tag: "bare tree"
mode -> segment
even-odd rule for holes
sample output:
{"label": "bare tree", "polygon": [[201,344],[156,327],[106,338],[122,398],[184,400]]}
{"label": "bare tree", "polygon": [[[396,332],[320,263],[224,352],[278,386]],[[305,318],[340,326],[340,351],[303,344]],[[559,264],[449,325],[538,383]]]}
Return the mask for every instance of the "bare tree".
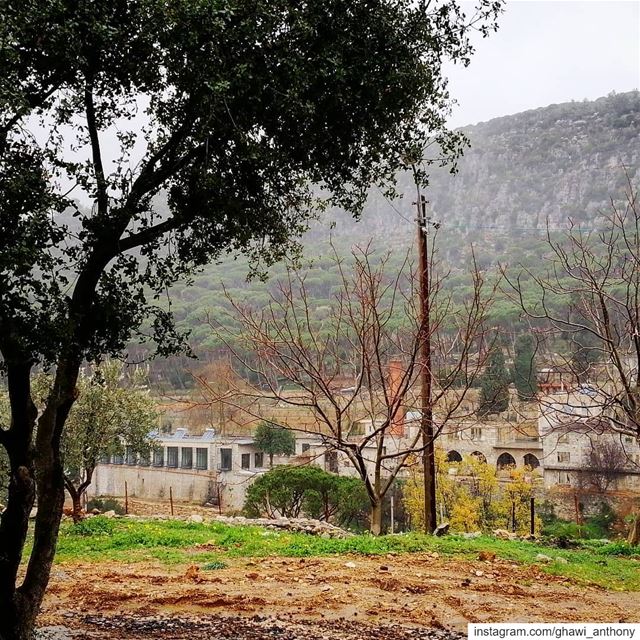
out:
{"label": "bare tree", "polygon": [[611,208],[603,217],[599,229],[585,230],[572,223],[564,236],[557,241],[549,230],[550,264],[544,276],[527,269],[516,278],[505,274],[515,296],[525,313],[547,330],[546,336],[555,340],[561,336],[570,343],[569,354],[554,354],[554,360],[560,369],[570,372],[575,393],[568,393],[565,405],[566,421],[574,421],[577,413],[588,409],[588,414],[605,416],[614,431],[640,439],[640,212],[637,189],[628,177],[628,186],[623,202],[611,201]]}
{"label": "bare tree", "polygon": [[591,441],[590,448],[586,456],[584,467],[579,473],[581,485],[601,493],[605,493],[614,485],[616,481],[628,468],[627,456],[622,445],[611,437],[599,442]]}
{"label": "bare tree", "polygon": [[[400,268],[389,274],[389,252],[377,259],[370,244],[362,248],[354,248],[348,261],[333,252],[338,275],[337,290],[323,316],[316,311],[305,282],[308,272],[291,268],[277,287],[266,307],[258,309],[228,297],[240,328],[219,334],[244,370],[260,383],[252,393],[246,389],[227,393],[224,400],[235,404],[241,396],[244,411],[254,418],[275,421],[273,408],[275,404],[305,411],[309,419],[303,424],[282,424],[315,436],[329,449],[343,454],[364,482],[371,506],[371,532],[381,533],[383,500],[396,477],[424,448],[420,426],[420,348],[425,335],[421,328],[416,274],[406,254]],[[433,278],[430,287],[432,313],[430,331],[434,385],[432,393],[436,437],[453,416],[460,417],[461,406],[483,363],[477,349],[496,284],[489,285],[475,266],[470,276],[469,294],[456,303],[441,291],[442,276]],[[211,402],[219,401],[212,388]],[[254,403],[246,403],[249,394]]]}

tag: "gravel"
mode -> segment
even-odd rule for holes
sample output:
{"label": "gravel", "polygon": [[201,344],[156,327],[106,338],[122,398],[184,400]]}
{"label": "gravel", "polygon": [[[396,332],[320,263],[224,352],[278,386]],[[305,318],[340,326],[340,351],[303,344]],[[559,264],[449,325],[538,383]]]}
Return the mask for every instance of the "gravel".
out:
{"label": "gravel", "polygon": [[277,618],[259,616],[247,617],[230,616],[170,617],[99,616],[89,615],[82,618],[83,631],[69,631],[69,635],[57,635],[39,636],[37,640],[67,640],[81,638],[132,638],[193,639],[266,640],[272,639],[285,640],[360,640],[365,637],[369,640],[462,640],[466,635],[443,629],[394,625],[374,625],[343,619],[332,621],[288,621]]}

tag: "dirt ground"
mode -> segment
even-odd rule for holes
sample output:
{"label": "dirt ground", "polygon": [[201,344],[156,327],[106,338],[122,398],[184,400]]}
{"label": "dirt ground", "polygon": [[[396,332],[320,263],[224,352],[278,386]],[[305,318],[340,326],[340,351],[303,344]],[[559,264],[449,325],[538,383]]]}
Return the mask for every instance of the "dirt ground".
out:
{"label": "dirt ground", "polygon": [[[136,625],[136,620],[166,620],[176,617],[183,621],[201,621],[205,616],[234,616],[239,620],[259,619],[263,615],[316,630],[320,637],[359,637],[319,631],[322,625],[348,625],[357,622],[360,630],[378,625],[444,629],[466,633],[467,622],[515,621],[524,622],[640,622],[640,593],[615,593],[592,587],[582,587],[541,572],[534,566],[522,566],[501,560],[471,562],[447,559],[429,553],[412,555],[356,556],[296,559],[277,558],[225,560],[227,568],[207,571],[187,566],[164,566],[157,564],[61,564],[55,568],[40,624],[79,628],[101,627],[127,629],[110,637],[169,637],[172,633],[151,633]],[[274,634],[252,636],[249,632],[238,635],[213,634],[206,637],[270,637]],[[313,635],[280,635],[275,637],[317,637]],[[387,637],[400,637],[396,631]]]}

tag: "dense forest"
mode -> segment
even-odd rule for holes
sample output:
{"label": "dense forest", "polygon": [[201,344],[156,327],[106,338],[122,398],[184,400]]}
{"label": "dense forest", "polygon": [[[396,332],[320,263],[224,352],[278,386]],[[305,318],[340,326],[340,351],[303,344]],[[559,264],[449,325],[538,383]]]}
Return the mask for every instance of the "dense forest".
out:
{"label": "dense forest", "polygon": [[[463,128],[470,144],[454,173],[445,168],[433,168],[427,193],[430,214],[440,225],[433,242],[444,287],[460,302],[470,290],[469,265],[472,245],[478,267],[490,274],[501,264],[513,271],[522,267],[538,270],[545,268],[544,256],[548,253],[547,230],[556,238],[571,224],[586,230],[597,230],[612,200],[622,199],[629,179],[636,184],[640,175],[640,95],[638,91],[606,96],[594,101],[570,102],[532,110]],[[303,262],[308,270],[305,284],[319,314],[329,303],[339,281],[333,251],[346,258],[352,246],[370,243],[378,256],[390,252],[389,269],[399,268],[415,243],[415,192],[409,175],[398,176],[399,198],[391,200],[374,188],[360,220],[347,219],[339,210],[327,211],[309,230],[303,240]],[[169,295],[180,328],[191,332],[190,342],[201,363],[219,357],[220,344],[207,322],[233,322],[224,292],[236,299],[247,299],[255,306],[265,305],[287,268],[282,263],[271,268],[266,281],[256,278],[248,281],[249,263],[243,258],[230,258],[195,276],[191,287],[175,286]],[[197,368],[200,364],[182,359],[154,362],[151,366],[156,382],[178,387],[190,382],[184,368]],[[504,296],[493,305],[491,323],[517,333],[519,325],[519,309]]]}

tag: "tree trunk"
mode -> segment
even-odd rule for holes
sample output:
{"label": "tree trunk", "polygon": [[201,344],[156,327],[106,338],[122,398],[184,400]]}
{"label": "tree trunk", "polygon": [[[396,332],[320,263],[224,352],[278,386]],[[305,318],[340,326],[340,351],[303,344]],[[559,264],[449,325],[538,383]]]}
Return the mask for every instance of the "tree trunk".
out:
{"label": "tree trunk", "polygon": [[[10,456],[11,474],[8,503],[0,524],[0,600],[2,611],[0,618],[0,640],[26,640],[32,638],[37,617],[48,582],[55,552],[64,498],[64,485],[62,465],[60,457],[60,440],[63,426],[74,400],[75,383],[80,365],[59,365],[54,386],[44,411],[39,419],[35,447],[32,439],[37,411],[31,401],[29,377],[30,366],[23,366],[21,373],[17,367],[8,366],[9,393],[11,402],[11,429],[3,433],[2,442]],[[32,549],[22,584],[17,588],[17,576],[28,528],[29,516],[37,495],[38,500]]]}
{"label": "tree trunk", "polygon": [[377,536],[381,534],[382,530],[382,514],[383,516],[382,503],[380,502],[376,502],[371,505],[370,526],[370,531],[372,534]]}
{"label": "tree trunk", "polygon": [[82,518],[81,493],[79,489],[76,489],[71,480],[70,480],[65,476],[64,482],[66,490],[71,498],[72,502],[72,517],[74,523],[78,523]]}
{"label": "tree trunk", "polygon": [[636,514],[633,520],[627,541],[629,545],[636,546],[640,543],[640,515]]}
{"label": "tree trunk", "polygon": [[271,470],[273,467],[274,454],[272,453],[270,453],[269,455],[270,465]]}

